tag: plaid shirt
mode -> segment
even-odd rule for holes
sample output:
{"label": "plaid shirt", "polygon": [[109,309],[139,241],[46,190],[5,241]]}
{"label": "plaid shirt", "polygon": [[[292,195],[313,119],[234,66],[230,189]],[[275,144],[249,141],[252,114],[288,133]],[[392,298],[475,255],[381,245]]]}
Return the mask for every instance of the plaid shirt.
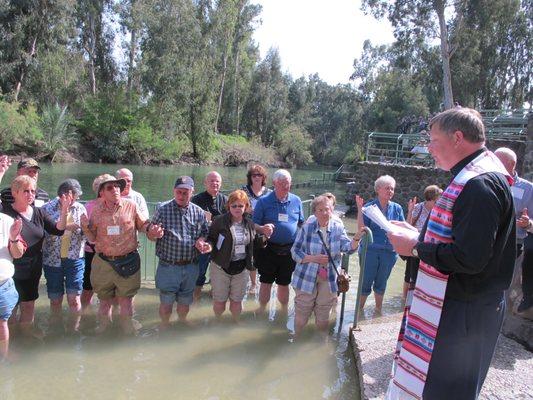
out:
{"label": "plaid shirt", "polygon": [[[302,263],[303,258],[307,255],[327,254],[326,250],[318,234],[319,226],[316,219],[304,224],[300,230],[299,230],[291,250],[292,258],[297,262],[292,278],[292,286],[307,293],[313,293],[316,283],[317,276],[319,268],[319,264],[315,263]],[[336,267],[340,266],[342,253],[353,253],[351,246],[351,241],[347,235],[343,224],[341,220],[331,218],[328,223],[326,240]],[[328,262],[328,278],[331,292],[334,293],[338,290],[336,279],[337,275]]]}
{"label": "plaid shirt", "polygon": [[157,209],[153,218],[152,223],[161,224],[164,229],[164,236],[156,241],[156,254],[159,258],[171,263],[179,261],[196,259],[198,252],[195,247],[196,240],[201,237],[206,238],[208,233],[208,223],[203,210],[198,206],[192,203],[184,208],[179,207],[175,200],[171,200],[164,203]]}

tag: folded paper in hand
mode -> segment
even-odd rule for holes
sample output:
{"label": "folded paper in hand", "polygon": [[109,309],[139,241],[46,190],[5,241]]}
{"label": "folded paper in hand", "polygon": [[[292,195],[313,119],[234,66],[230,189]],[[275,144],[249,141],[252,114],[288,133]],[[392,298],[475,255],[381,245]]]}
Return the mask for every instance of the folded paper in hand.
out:
{"label": "folded paper in hand", "polygon": [[400,226],[392,224],[384,215],[376,204],[375,204],[362,208],[363,214],[369,218],[375,223],[382,229],[386,232],[399,233],[406,234],[409,238],[413,239],[417,239],[419,236],[419,232]]}

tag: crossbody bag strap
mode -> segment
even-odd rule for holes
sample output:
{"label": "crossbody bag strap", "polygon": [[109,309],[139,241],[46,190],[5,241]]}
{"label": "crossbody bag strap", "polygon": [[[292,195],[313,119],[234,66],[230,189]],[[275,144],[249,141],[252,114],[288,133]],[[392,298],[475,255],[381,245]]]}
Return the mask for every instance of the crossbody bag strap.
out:
{"label": "crossbody bag strap", "polygon": [[327,244],[326,244],[321,230],[319,229],[317,233],[321,240],[326,250],[326,252],[328,256],[329,261],[332,265],[333,269],[337,275],[338,277],[339,275],[339,273],[336,267]]}

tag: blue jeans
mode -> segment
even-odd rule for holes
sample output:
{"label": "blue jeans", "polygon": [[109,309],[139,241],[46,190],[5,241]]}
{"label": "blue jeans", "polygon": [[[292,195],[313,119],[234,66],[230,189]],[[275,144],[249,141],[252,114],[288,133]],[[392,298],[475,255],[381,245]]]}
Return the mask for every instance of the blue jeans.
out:
{"label": "blue jeans", "polygon": [[371,293],[372,289],[376,294],[383,295],[386,289],[387,281],[398,257],[396,253],[389,250],[375,249],[368,249],[365,262],[362,289],[361,295],[367,296]]}
{"label": "blue jeans", "polygon": [[44,274],[45,274],[48,297],[51,300],[59,299],[65,293],[73,295],[80,295],[83,287],[83,280],[85,265],[85,259],[81,258],[76,260],[66,258],[62,258],[60,266],[53,266],[43,265]]}
{"label": "blue jeans", "polygon": [[17,304],[19,297],[17,290],[16,290],[14,282],[12,278],[10,278],[0,285],[0,320],[4,320],[6,321],[9,319],[14,308]]}
{"label": "blue jeans", "polygon": [[208,253],[204,254],[200,254],[198,258],[199,274],[199,275],[196,281],[196,286],[202,286],[205,284],[206,280],[206,275],[208,267],[210,260],[210,255],[211,254]]}
{"label": "blue jeans", "polygon": [[160,260],[157,269],[155,279],[156,286],[160,291],[160,300],[162,304],[173,304],[175,300],[178,304],[185,305],[190,305],[193,301],[193,294],[198,276],[199,270],[198,264],[176,265],[168,264]]}

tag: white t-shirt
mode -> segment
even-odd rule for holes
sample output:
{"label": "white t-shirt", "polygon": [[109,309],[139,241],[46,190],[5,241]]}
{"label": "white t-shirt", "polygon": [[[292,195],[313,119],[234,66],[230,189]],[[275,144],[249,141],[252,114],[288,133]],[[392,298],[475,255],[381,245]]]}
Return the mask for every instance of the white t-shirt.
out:
{"label": "white t-shirt", "polygon": [[9,252],[8,246],[9,240],[9,231],[14,221],[12,218],[4,214],[0,214],[0,281],[4,281],[10,278],[14,275],[14,267],[11,256]]}
{"label": "white t-shirt", "polygon": [[137,204],[139,212],[145,219],[149,219],[149,213],[146,201],[142,194],[132,189],[130,189],[130,191],[128,195],[124,196],[121,197],[132,201],[136,204]]}

